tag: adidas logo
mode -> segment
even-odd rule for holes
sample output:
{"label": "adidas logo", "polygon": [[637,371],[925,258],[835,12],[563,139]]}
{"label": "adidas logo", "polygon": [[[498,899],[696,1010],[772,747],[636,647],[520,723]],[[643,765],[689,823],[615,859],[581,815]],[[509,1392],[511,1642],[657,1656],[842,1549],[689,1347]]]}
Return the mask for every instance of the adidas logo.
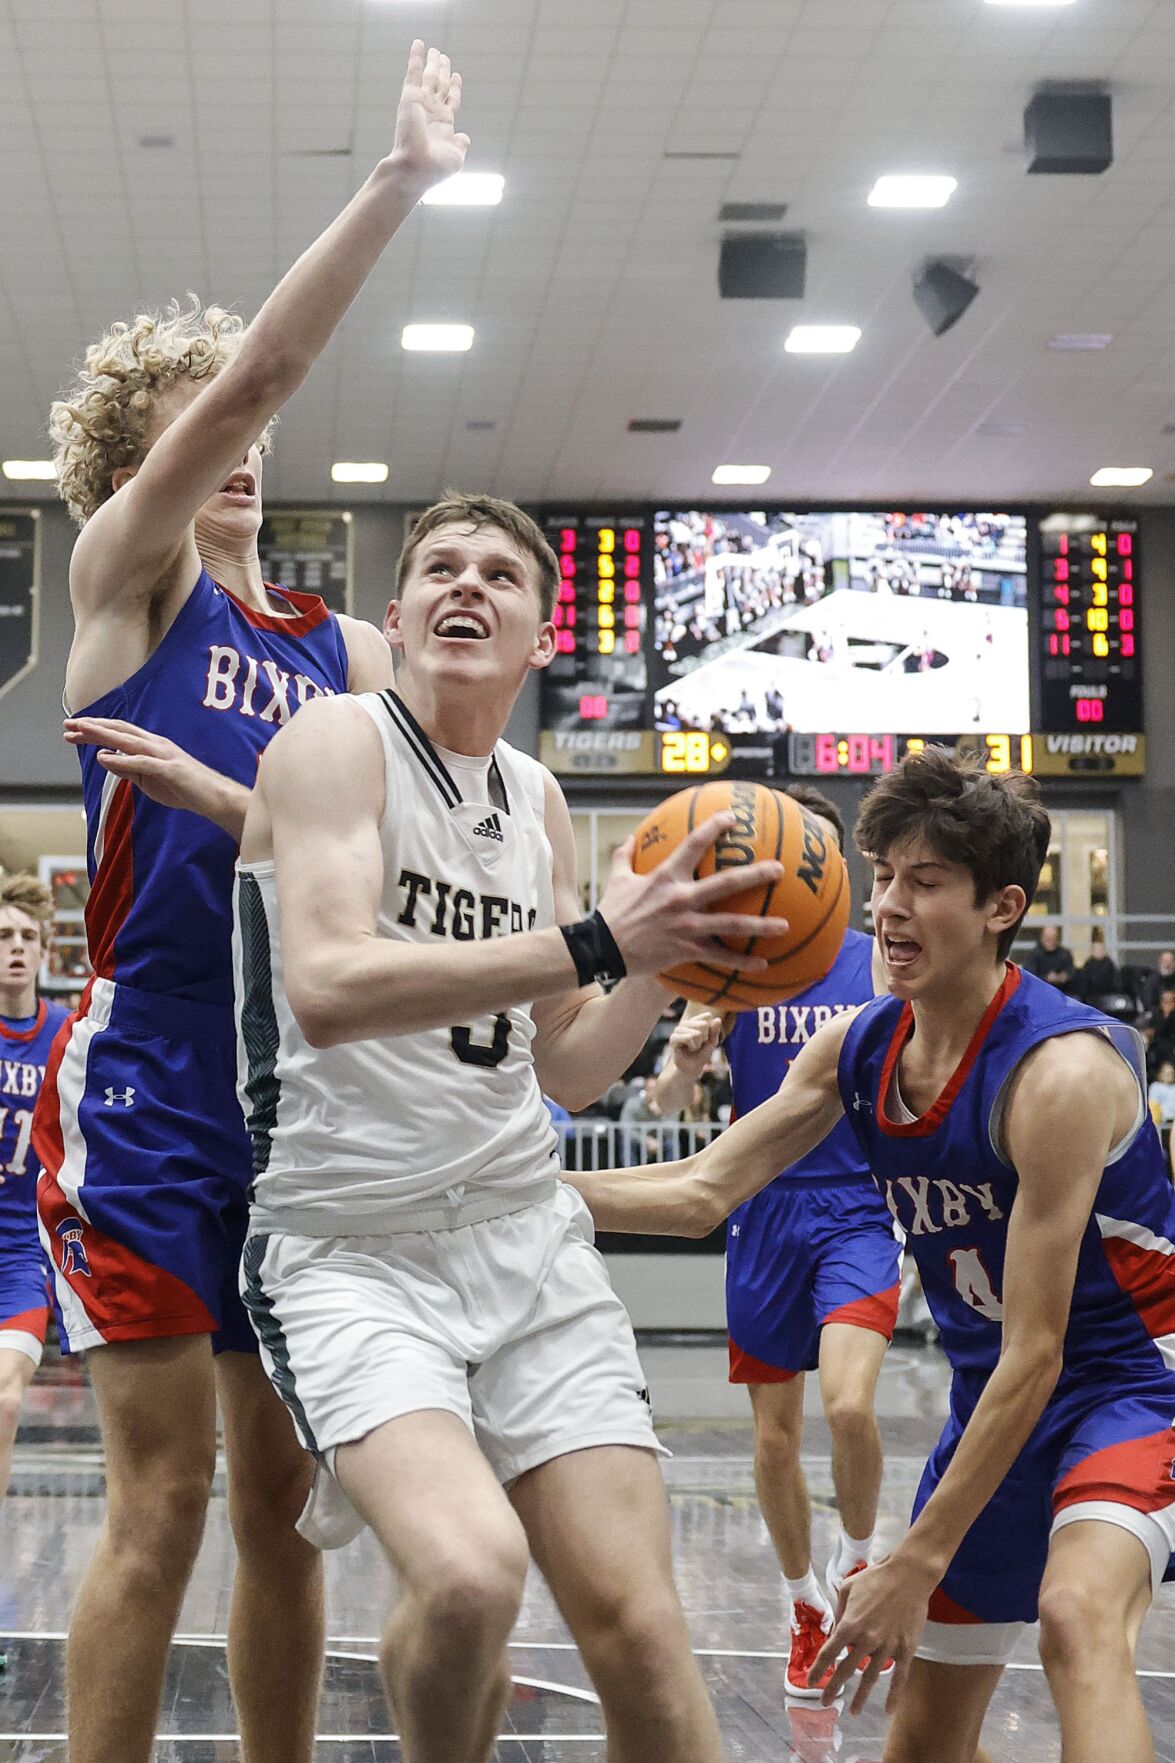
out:
{"label": "adidas logo", "polygon": [[472,829],[473,836],[481,836],[495,840],[500,843],[504,842],[504,837],[498,813],[493,813]]}

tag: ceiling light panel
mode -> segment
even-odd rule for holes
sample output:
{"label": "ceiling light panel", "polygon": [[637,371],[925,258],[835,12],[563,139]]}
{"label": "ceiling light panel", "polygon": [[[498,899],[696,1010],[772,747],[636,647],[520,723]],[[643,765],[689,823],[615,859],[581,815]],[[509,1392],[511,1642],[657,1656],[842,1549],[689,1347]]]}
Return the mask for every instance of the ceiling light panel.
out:
{"label": "ceiling light panel", "polygon": [[956,178],[947,175],[887,174],[878,178],[868,198],[868,204],[874,208],[932,209],[944,207],[959,186]]}
{"label": "ceiling light panel", "polygon": [[862,334],[859,327],[847,325],[800,325],[793,328],[785,342],[785,351],[794,354],[842,354],[850,352],[855,348]]}
{"label": "ceiling light panel", "polygon": [[55,481],[57,474],[53,460],[23,460],[13,459],[3,461],[2,468],[5,478],[17,481]]}
{"label": "ceiling light panel", "polygon": [[502,174],[470,172],[464,171],[432,187],[422,198],[422,204],[432,206],[462,206],[477,207],[498,205],[502,201],[505,179]]}
{"label": "ceiling light panel", "polygon": [[729,464],[718,466],[713,472],[711,481],[716,485],[759,485],[765,483],[771,476],[772,468],[764,465],[746,465]]}
{"label": "ceiling light panel", "polygon": [[466,324],[440,323],[414,323],[403,326],[401,338],[402,347],[407,351],[418,352],[461,352],[471,350],[474,339],[474,328]]}
{"label": "ceiling light panel", "polygon": [[1140,487],[1150,481],[1154,475],[1153,468],[1108,466],[1100,469],[1091,476],[1090,483],[1092,487]]}
{"label": "ceiling light panel", "polygon": [[331,476],[333,481],[339,483],[362,483],[377,484],[386,482],[389,475],[389,465],[384,462],[366,462],[338,461],[331,466]]}

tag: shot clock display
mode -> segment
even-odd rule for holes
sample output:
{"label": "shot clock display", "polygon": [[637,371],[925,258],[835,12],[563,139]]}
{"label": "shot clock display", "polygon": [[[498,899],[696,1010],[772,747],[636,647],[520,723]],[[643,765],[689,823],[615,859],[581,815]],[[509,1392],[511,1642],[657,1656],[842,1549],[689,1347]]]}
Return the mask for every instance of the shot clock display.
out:
{"label": "shot clock display", "polygon": [[1035,515],[967,511],[893,512],[666,512],[632,509],[553,511],[541,518],[560,567],[555,660],[542,677],[541,758],[562,774],[700,777],[733,768],[750,777],[873,776],[889,771],[910,749],[931,741],[976,753],[991,772],[1138,774],[1144,769],[1139,593],[1141,561],[1135,520],[1082,513]]}

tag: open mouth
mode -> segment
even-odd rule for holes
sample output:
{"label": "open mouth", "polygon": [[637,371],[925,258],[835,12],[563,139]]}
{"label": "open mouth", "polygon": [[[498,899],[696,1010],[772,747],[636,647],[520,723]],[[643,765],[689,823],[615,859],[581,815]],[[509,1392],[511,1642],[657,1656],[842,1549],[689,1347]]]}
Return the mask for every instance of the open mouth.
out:
{"label": "open mouth", "polygon": [[253,500],[256,490],[256,485],[251,473],[245,472],[239,472],[233,474],[221,488],[220,494],[234,499]]}
{"label": "open mouth", "polygon": [[465,641],[479,641],[487,639],[490,634],[487,623],[477,614],[469,612],[458,612],[444,615],[434,627],[434,634],[442,639]]}
{"label": "open mouth", "polygon": [[882,950],[887,966],[893,971],[901,971],[911,966],[921,954],[921,945],[909,938],[894,934],[884,933],[882,939]]}

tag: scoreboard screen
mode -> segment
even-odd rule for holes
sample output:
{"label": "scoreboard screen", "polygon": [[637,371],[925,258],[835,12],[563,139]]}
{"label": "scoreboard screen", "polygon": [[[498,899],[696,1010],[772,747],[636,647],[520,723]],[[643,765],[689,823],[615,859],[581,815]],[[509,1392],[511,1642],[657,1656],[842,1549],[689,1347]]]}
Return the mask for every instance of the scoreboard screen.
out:
{"label": "scoreboard screen", "polygon": [[1096,730],[1119,733],[1143,730],[1142,682],[1136,592],[1139,562],[1137,521],[1057,514],[1046,518],[1041,525],[1042,597],[1039,643],[1041,726],[1053,732]]}
{"label": "scoreboard screen", "polygon": [[763,779],[888,772],[912,748],[933,741],[976,753],[992,771],[1139,773],[1144,768],[1137,522],[1083,513],[1039,516],[981,511],[824,511],[658,510],[551,510],[540,516],[560,567],[555,660],[542,676],[541,757],[556,773],[701,777],[728,769]]}

